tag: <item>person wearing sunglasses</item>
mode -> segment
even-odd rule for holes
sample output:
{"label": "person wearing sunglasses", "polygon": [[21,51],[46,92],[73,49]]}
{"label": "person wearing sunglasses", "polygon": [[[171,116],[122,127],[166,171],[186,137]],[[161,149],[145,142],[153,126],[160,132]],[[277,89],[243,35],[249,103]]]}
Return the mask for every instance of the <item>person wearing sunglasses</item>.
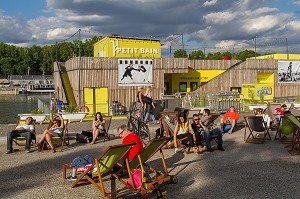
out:
{"label": "person wearing sunglasses", "polygon": [[54,137],[62,137],[63,133],[64,125],[64,121],[61,115],[59,114],[55,115],[60,119],[55,119],[52,123],[49,128],[46,129],[43,133],[41,138],[37,144],[38,148],[38,151],[41,151],[42,143],[45,141],[47,141],[51,149],[51,152],[54,153],[56,152],[52,143],[51,138]]}
{"label": "person wearing sunglasses", "polygon": [[220,128],[216,128],[209,130],[207,126],[206,127],[210,113],[210,110],[208,109],[204,109],[202,114],[204,115],[200,118],[202,119],[199,118],[198,114],[194,114],[193,117],[193,122],[192,127],[194,130],[194,132],[200,133],[205,139],[207,150],[208,151],[212,152],[214,151],[211,146],[211,137],[217,135],[218,143],[217,148],[222,151],[226,151],[225,150],[223,147],[222,132]]}
{"label": "person wearing sunglasses", "polygon": [[123,139],[122,144],[130,143],[132,142],[136,142],[136,145],[128,152],[127,157],[129,161],[133,159],[143,148],[143,145],[141,140],[139,136],[129,130],[128,126],[123,124],[117,128],[117,131],[120,137]]}

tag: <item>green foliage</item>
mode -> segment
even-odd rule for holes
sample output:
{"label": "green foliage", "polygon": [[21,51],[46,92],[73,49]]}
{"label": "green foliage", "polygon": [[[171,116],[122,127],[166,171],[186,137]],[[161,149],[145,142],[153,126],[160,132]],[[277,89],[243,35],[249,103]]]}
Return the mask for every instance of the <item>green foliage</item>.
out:
{"label": "green foliage", "polygon": [[187,50],[180,49],[178,51],[177,49],[174,53],[174,58],[187,58],[188,56],[187,52],[185,51]]}
{"label": "green foliage", "polygon": [[297,96],[295,100],[295,102],[300,102],[300,96]]}
{"label": "green foliage", "polygon": [[84,56],[93,57],[93,44],[103,37],[95,37],[88,39],[84,42],[76,40],[72,42],[64,42],[49,46],[45,46],[41,47],[35,45],[29,48],[19,47],[6,44],[0,41],[0,76],[7,77],[10,75],[24,75],[29,73],[31,75],[49,75],[53,73],[53,64],[56,60],[59,61],[64,62],[68,60],[73,57],[79,56],[79,45],[80,47],[80,56]]}
{"label": "green foliage", "polygon": [[204,60],[205,59],[205,55],[204,55],[203,51],[199,50],[195,51],[192,51],[190,55],[189,56],[190,59],[193,60]]}
{"label": "green foliage", "polygon": [[77,109],[77,105],[73,104],[70,104],[65,107],[65,112],[72,113],[77,112],[78,108]]}
{"label": "green foliage", "polygon": [[40,109],[35,109],[31,111],[30,114],[43,114],[44,112]]}
{"label": "green foliage", "polygon": [[264,103],[264,89],[260,89],[260,103]]}
{"label": "green foliage", "polygon": [[248,58],[257,56],[260,56],[260,54],[258,53],[255,54],[255,51],[251,50],[246,50],[241,52],[240,52],[236,55],[236,59],[238,60],[242,60],[244,61]]}

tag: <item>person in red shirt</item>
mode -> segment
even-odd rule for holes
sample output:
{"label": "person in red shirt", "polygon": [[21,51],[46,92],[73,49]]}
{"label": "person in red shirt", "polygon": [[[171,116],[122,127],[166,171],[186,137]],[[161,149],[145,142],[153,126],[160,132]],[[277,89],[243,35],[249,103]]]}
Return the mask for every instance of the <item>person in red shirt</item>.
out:
{"label": "person in red shirt", "polygon": [[274,113],[273,113],[275,118],[274,125],[275,126],[277,126],[280,121],[280,118],[284,116],[284,113],[287,108],[287,105],[286,104],[282,104],[280,108],[276,108],[274,111]]}
{"label": "person in red shirt", "polygon": [[232,106],[229,108],[229,112],[226,112],[224,116],[220,120],[220,125],[223,133],[224,131],[224,127],[226,124],[230,124],[231,126],[231,127],[228,132],[230,134],[232,133],[235,126],[239,118],[239,113],[237,112],[235,112],[235,108],[236,107]]}
{"label": "person in red shirt", "polygon": [[141,140],[139,136],[134,133],[130,131],[129,130],[127,125],[120,125],[122,126],[118,127],[118,133],[123,139],[122,144],[124,144],[132,142],[136,142],[136,145],[131,149],[130,150],[127,155],[128,160],[130,161],[143,149],[143,145]]}

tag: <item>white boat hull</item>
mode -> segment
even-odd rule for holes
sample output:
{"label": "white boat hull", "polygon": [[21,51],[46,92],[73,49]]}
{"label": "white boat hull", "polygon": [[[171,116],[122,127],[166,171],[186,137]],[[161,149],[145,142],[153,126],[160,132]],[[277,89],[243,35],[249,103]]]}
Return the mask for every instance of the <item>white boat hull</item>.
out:
{"label": "white boat hull", "polygon": [[41,124],[46,118],[49,114],[18,114],[18,115],[20,118],[20,120],[24,120],[28,117],[32,117],[35,121],[36,119],[36,123],[40,123]]}
{"label": "white boat hull", "polygon": [[83,122],[82,121],[86,116],[89,113],[85,112],[79,112],[77,113],[63,113],[62,116],[64,120],[68,120],[68,122],[75,121],[79,121]]}

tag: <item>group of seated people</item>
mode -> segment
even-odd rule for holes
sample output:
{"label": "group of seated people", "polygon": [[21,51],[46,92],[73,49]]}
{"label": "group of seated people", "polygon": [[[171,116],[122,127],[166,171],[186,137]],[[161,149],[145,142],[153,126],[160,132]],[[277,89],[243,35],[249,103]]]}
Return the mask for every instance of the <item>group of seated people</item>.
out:
{"label": "group of seated people", "polygon": [[[14,152],[12,145],[13,139],[17,137],[25,137],[26,141],[25,148],[25,152],[30,153],[31,141],[33,138],[34,140],[36,135],[34,127],[33,122],[34,121],[32,117],[27,117],[24,123],[22,124],[17,125],[13,131],[7,133],[7,149],[6,154],[9,154]],[[54,146],[52,142],[52,137],[61,137],[63,136],[64,126],[64,120],[60,114],[57,114],[55,118],[50,124],[48,128],[44,131],[40,139],[40,140],[34,145],[38,147],[38,151],[41,151],[43,146],[44,142],[47,142],[49,146],[52,153],[56,153]],[[103,132],[105,125],[105,121],[102,116],[101,112],[97,112],[93,121],[92,126],[92,131],[91,133],[93,138],[90,144],[95,144],[96,141],[100,133]]]}
{"label": "group of seated people", "polygon": [[[218,142],[217,148],[222,151],[226,151],[225,150],[222,145],[223,144],[222,135],[222,131],[220,128],[216,128],[212,129],[208,126],[206,126],[210,114],[210,110],[208,109],[204,109],[203,111],[203,115],[200,119],[198,114],[194,114],[193,117],[193,121],[191,124],[189,121],[186,114],[181,112],[178,116],[178,120],[175,127],[174,134],[174,142],[175,152],[177,152],[177,139],[182,139],[186,137],[187,137],[188,143],[189,148],[193,148],[194,153],[198,153],[206,150],[212,152],[213,150],[211,146],[211,137],[217,134]],[[205,139],[206,146],[202,145],[204,140]]]}

